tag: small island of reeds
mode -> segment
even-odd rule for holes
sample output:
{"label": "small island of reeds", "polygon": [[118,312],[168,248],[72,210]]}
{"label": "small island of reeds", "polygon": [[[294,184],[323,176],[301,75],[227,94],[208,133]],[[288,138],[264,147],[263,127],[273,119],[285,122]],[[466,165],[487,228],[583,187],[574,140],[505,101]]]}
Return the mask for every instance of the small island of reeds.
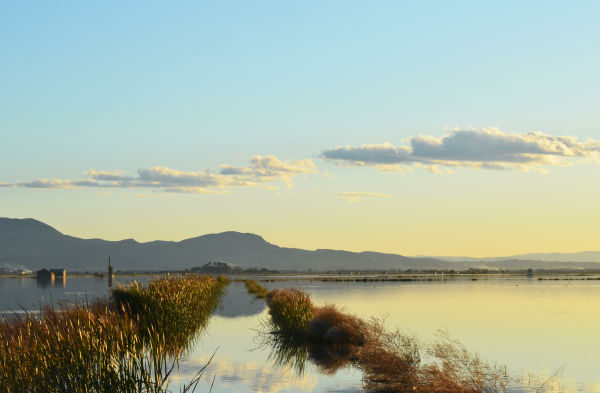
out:
{"label": "small island of reeds", "polygon": [[257,282],[253,280],[247,279],[248,280],[244,280],[245,286],[249,294],[254,295],[256,298],[265,299],[267,294],[268,290],[262,286]]}
{"label": "small island of reeds", "polygon": [[297,289],[276,289],[268,292],[266,299],[270,317],[266,322],[265,344],[271,346],[274,351],[272,357],[276,362],[286,364],[303,372],[306,360],[312,360],[324,374],[333,374],[340,368],[354,366],[363,372],[363,388],[368,392],[464,393],[486,393],[505,392],[511,380],[505,368],[486,361],[468,351],[463,345],[452,339],[444,332],[439,332],[437,339],[433,344],[426,344],[416,338],[397,331],[387,331],[380,320],[366,321],[347,313],[335,305],[315,306],[307,293]]}

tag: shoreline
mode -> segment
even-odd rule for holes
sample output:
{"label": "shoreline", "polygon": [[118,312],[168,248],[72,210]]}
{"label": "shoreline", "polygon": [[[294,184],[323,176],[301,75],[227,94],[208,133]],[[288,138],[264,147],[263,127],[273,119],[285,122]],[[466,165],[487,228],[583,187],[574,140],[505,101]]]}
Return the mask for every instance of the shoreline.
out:
{"label": "shoreline", "polygon": [[[408,273],[398,272],[389,273],[381,272],[325,272],[321,273],[313,272],[257,273],[223,274],[232,281],[243,281],[250,279],[266,282],[299,281],[346,282],[413,282],[452,281],[456,280],[467,281],[514,279],[537,281],[591,281],[600,280],[600,271],[586,271],[580,272],[568,271],[564,272],[556,271],[534,271],[533,276],[528,276],[526,272],[520,271],[489,272],[481,273],[458,272],[450,273],[441,271],[436,273],[426,272],[412,272]],[[171,272],[122,272],[113,274],[113,279],[121,277],[159,277],[173,275],[202,275],[204,274],[176,271]],[[94,273],[67,273],[67,278],[95,278],[102,279],[109,278],[108,274],[98,275]],[[0,274],[0,279],[37,279],[36,273],[30,274]],[[221,275],[215,272],[214,276]]]}

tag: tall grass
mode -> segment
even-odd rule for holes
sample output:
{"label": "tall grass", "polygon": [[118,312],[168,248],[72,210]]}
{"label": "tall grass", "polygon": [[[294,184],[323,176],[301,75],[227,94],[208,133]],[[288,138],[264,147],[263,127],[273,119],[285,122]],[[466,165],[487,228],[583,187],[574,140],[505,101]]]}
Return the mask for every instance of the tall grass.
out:
{"label": "tall grass", "polygon": [[265,299],[268,292],[268,290],[264,287],[257,283],[256,281],[248,279],[249,280],[244,280],[246,288],[248,292],[248,293],[253,295],[257,298],[260,298]]}
{"label": "tall grass", "polygon": [[[312,360],[325,372],[330,374],[342,367],[354,365],[363,371],[363,388],[368,392],[464,393],[490,393],[505,392],[510,381],[505,368],[494,365],[467,351],[465,347],[442,332],[434,343],[428,346],[414,337],[397,332],[387,332],[380,321],[374,320],[368,322],[347,313],[332,305],[317,307],[313,305],[309,295],[299,290],[273,290],[268,293],[267,302],[271,319],[268,323],[270,330],[265,342],[271,345],[277,353],[273,358],[285,362],[300,371],[304,369],[304,364],[298,364],[298,360]],[[291,359],[299,353],[299,357]]]}
{"label": "tall grass", "polygon": [[204,325],[217,305],[224,285],[224,281],[207,276],[185,276],[187,277],[157,279],[142,287],[136,282],[126,286],[113,289],[112,296],[114,303],[127,314],[134,318],[140,328],[139,334],[143,337],[154,341],[159,340],[153,344],[163,346],[171,352],[177,352],[188,342],[190,337]]}
{"label": "tall grass", "polygon": [[[189,337],[205,323],[217,302],[223,284],[212,278],[158,279],[144,288],[134,285],[116,290],[119,294],[113,303],[76,304],[69,307],[44,307],[38,315],[13,316],[5,318],[0,324],[0,391],[8,393],[19,392],[75,392],[167,392],[171,373],[176,368],[185,333]],[[194,312],[199,313],[191,317],[182,314]],[[193,323],[192,327],[184,326],[188,323]]]}
{"label": "tall grass", "polygon": [[314,314],[314,308],[309,295],[302,291],[294,289],[290,290],[280,290],[276,289],[268,292],[266,296],[266,301],[268,308],[273,330],[289,337],[303,337]]}

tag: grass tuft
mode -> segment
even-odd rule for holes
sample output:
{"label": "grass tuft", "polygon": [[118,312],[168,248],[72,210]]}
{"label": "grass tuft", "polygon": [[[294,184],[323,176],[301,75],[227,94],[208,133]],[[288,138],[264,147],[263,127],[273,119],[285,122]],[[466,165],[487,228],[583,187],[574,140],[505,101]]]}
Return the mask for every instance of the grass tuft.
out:
{"label": "grass tuft", "polygon": [[302,291],[293,289],[291,290],[280,290],[276,289],[268,292],[266,296],[266,301],[271,319],[273,330],[289,336],[301,338],[306,335],[308,325],[314,314],[312,302],[309,295]]}

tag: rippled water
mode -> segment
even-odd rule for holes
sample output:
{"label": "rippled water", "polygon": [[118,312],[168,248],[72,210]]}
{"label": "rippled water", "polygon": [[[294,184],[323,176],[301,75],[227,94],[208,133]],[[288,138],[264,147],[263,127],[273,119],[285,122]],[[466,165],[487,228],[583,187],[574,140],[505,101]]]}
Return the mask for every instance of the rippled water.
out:
{"label": "rippled water", "polygon": [[[493,279],[484,281],[333,283],[310,281],[293,281],[266,283],[267,287],[300,287],[311,293],[316,304],[334,303],[363,318],[385,317],[387,327],[414,334],[426,341],[432,341],[438,329],[445,329],[470,350],[479,352],[484,358],[508,365],[512,375],[527,377],[530,372],[539,376],[560,375],[553,387],[555,391],[600,392],[600,340],[597,335],[600,324],[600,281],[547,281],[504,279]],[[214,378],[213,392],[302,392],[311,391],[344,392],[361,391],[361,373],[353,368],[342,369],[333,375],[326,375],[316,366],[309,363],[301,376],[293,368],[274,362],[270,347],[261,345],[257,331],[266,315],[265,302],[248,297],[242,283],[233,282],[227,289],[222,305],[181,363],[180,374],[175,378],[173,389],[178,392],[178,382],[186,382],[215,353],[196,391],[207,391]],[[19,305],[34,310],[41,300],[82,299],[108,295],[107,278],[68,278],[65,285],[38,286],[35,279],[0,279],[0,310],[16,310]],[[123,282],[134,280],[145,281],[145,277],[127,277],[116,280]]]}

